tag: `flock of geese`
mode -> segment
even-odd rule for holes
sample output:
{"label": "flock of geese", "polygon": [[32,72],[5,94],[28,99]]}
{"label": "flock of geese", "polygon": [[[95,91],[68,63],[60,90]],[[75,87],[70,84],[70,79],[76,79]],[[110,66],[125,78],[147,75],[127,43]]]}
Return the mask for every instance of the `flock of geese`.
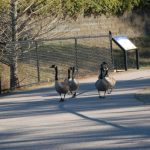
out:
{"label": "flock of geese", "polygon": [[76,94],[79,88],[79,82],[76,78],[75,80],[75,67],[72,67],[68,68],[68,78],[66,79],[62,82],[61,83],[58,79],[58,67],[55,65],[53,65],[49,68],[54,68],[55,70],[55,89],[60,96],[61,97],[60,102],[64,101],[66,94],[70,94],[68,93],[72,94],[73,99],[75,96],[76,98]]}
{"label": "flock of geese", "polygon": [[[79,82],[75,77],[75,67],[69,67],[68,70],[68,78],[67,78],[62,82],[59,81],[58,76],[58,67],[55,65],[53,65],[49,68],[53,68],[55,71],[55,88],[56,92],[60,95],[60,102],[63,102],[65,99],[66,94],[71,94],[73,99],[75,97],[76,97],[77,92],[79,88]],[[110,94],[115,86],[116,82],[116,81],[113,77],[109,75],[108,70],[108,66],[106,62],[103,62],[101,65],[100,69],[100,73],[98,77],[98,79],[95,83],[95,86],[98,92],[99,96],[99,98],[105,98],[106,91],[109,95]],[[102,91],[104,92],[104,96],[101,96],[100,92]]]}

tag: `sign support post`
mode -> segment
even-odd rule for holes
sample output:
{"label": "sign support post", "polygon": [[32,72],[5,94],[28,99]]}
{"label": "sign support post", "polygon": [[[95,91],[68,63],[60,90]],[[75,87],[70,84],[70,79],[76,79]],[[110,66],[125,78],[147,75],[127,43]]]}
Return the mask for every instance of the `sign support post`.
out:
{"label": "sign support post", "polygon": [[139,55],[138,48],[127,38],[129,37],[123,36],[116,36],[111,39],[116,43],[114,44],[116,44],[123,50],[124,54],[124,67],[126,72],[128,68],[128,66],[127,59],[128,61],[127,56],[127,52],[131,50],[135,50],[136,54],[136,68],[139,69]]}

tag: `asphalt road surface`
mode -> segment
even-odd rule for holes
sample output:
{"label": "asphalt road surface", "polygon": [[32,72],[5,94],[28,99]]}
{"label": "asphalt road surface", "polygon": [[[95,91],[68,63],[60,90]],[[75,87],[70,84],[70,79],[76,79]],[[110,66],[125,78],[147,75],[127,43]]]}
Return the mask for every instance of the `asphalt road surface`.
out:
{"label": "asphalt road surface", "polygon": [[150,105],[146,105],[136,99],[135,94],[140,90],[150,86],[150,70],[134,70],[130,71],[112,74],[117,81],[116,87],[112,94],[106,95],[106,99],[100,99],[94,85],[96,78],[92,77],[84,80],[80,80],[80,89],[78,92],[77,97],[73,99],[70,95],[67,96],[65,102],[59,102],[59,97],[54,88],[55,87],[44,88],[28,91],[20,92],[10,95],[0,97],[0,150],[150,150]]}

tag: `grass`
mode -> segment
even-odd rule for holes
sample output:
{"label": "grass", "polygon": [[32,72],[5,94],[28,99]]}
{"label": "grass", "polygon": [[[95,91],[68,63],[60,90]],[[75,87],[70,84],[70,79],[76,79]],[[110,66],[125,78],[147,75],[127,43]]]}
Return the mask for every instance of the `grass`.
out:
{"label": "grass", "polygon": [[[52,70],[48,67],[52,64],[55,64],[59,66],[59,79],[63,79],[67,76],[66,71],[69,66],[73,65],[77,65],[79,69],[79,77],[83,77],[93,75],[98,73],[98,67],[100,62],[105,61],[111,66],[111,58],[110,51],[108,47],[109,43],[108,39],[94,38],[95,39],[82,39],[78,40],[77,44],[77,51],[75,51],[75,45],[74,40],[52,41],[46,41],[40,44],[39,42],[38,50],[39,66],[40,78],[42,82],[46,82],[50,83],[54,78],[54,70]],[[19,58],[18,67],[18,73],[20,85],[35,85],[35,83],[38,83],[37,54],[34,44],[29,47],[26,42],[24,46],[23,44],[22,52]],[[140,57],[140,69],[146,67],[150,67],[150,37],[142,38],[143,37],[132,40],[139,49]],[[124,61],[123,52],[119,49],[115,49],[113,45],[113,51],[115,68],[119,70],[124,69]],[[0,67],[0,74],[3,74],[3,85],[2,89],[8,88],[9,84],[9,80],[10,75],[9,68],[5,67]],[[136,68],[135,53],[131,51],[128,55],[128,69]]]}
{"label": "grass", "polygon": [[137,100],[138,100],[144,103],[145,104],[150,104],[150,87],[148,88],[146,88],[141,90],[137,93],[136,94],[135,96]]}

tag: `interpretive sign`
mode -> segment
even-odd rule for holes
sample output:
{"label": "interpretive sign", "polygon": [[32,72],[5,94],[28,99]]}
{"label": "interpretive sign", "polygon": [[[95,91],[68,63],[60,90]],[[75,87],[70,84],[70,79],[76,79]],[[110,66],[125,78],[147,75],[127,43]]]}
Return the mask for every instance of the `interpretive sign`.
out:
{"label": "interpretive sign", "polygon": [[127,50],[133,50],[138,48],[127,38],[129,37],[123,36],[115,36],[114,38],[113,36],[114,43],[115,41],[117,45],[118,44],[122,49]]}
{"label": "interpretive sign", "polygon": [[111,34],[111,32],[109,32],[110,36],[113,42],[114,41],[124,52],[124,66],[126,71],[128,67],[126,66],[128,66],[127,63],[127,55],[128,51],[133,50],[135,50],[136,54],[136,65],[138,70],[139,68],[139,55],[138,48],[131,42],[127,36],[114,36],[114,38]]}

